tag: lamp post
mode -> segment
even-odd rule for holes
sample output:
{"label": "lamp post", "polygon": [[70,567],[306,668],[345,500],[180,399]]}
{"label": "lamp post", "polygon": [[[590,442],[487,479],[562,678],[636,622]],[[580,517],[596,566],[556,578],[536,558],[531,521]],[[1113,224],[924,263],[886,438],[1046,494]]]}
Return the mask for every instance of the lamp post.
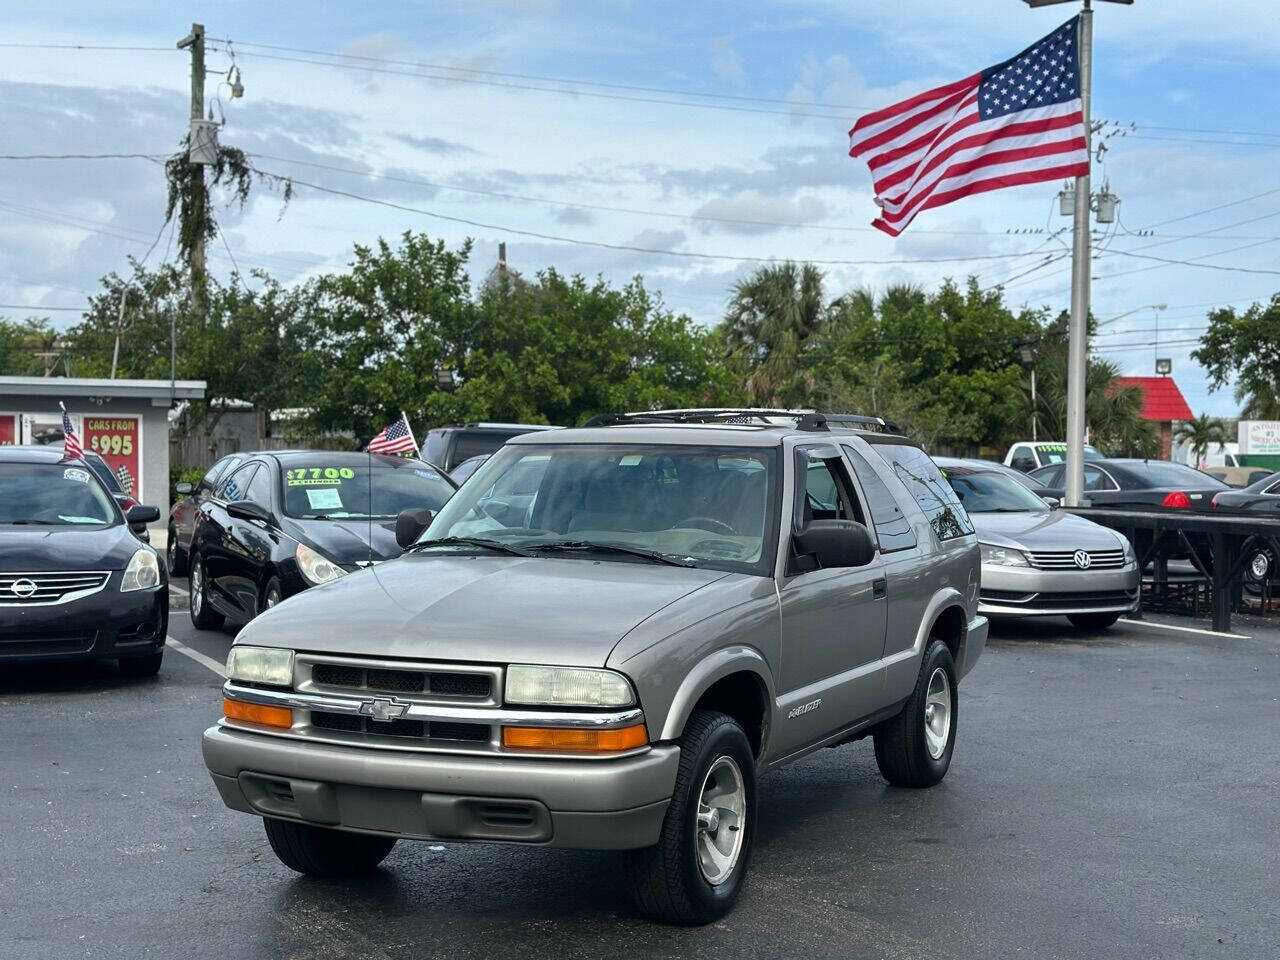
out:
{"label": "lamp post", "polygon": [[1031,402],[1031,430],[1033,443],[1038,442],[1037,427],[1037,419],[1038,409],[1035,360],[1036,356],[1036,343],[1029,341],[1023,341],[1018,344],[1017,348],[1023,365],[1029,370],[1030,378]]}
{"label": "lamp post", "polygon": [[[1087,363],[1087,325],[1089,312],[1091,261],[1089,219],[1091,203],[1090,177],[1087,172],[1076,178],[1074,186],[1074,210],[1071,302],[1068,348],[1067,442],[1065,506],[1079,506],[1083,493],[1083,454],[1085,425],[1085,379]],[[1086,151],[1092,157],[1091,96],[1092,48],[1092,1],[1084,0],[1078,30],[1079,84]],[[1072,0],[1024,0],[1032,8],[1054,5]],[[1134,0],[1105,0],[1109,2],[1131,4]]]}

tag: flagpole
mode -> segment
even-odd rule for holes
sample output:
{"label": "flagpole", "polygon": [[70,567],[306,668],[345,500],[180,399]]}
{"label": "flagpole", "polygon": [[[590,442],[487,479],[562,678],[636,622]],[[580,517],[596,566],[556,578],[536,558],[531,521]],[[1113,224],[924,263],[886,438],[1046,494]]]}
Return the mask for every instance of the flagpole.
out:
{"label": "flagpole", "polygon": [[414,443],[414,450],[420,460],[421,457],[421,451],[416,439],[416,437],[405,412],[402,409],[401,416],[405,424],[407,432]]}
{"label": "flagpole", "polygon": [[[1069,321],[1065,506],[1080,506],[1083,494],[1083,452],[1086,417],[1085,401],[1088,354],[1088,319],[1090,307],[1091,259],[1090,239],[1091,179],[1087,171],[1075,179],[1072,263],[1071,312]],[[1090,0],[1084,0],[1084,7],[1080,14],[1078,40],[1079,79],[1086,150],[1092,162],[1091,135],[1092,8]]]}

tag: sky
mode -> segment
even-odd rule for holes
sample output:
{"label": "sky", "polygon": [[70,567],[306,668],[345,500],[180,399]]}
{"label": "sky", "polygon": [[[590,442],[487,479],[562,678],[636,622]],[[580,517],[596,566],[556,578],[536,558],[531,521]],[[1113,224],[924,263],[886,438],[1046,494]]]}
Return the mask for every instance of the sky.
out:
{"label": "sky", "polygon": [[[208,93],[223,143],[245,149],[259,168],[295,178],[293,202],[260,187],[245,207],[219,206],[224,238],[208,251],[215,274],[260,267],[286,283],[346,265],[353,246],[418,230],[455,244],[474,238],[473,281],[482,279],[505,241],[510,265],[528,275],[548,266],[620,283],[639,273],[670,307],[708,325],[718,320],[733,285],[769,257],[823,262],[828,294],[905,282],[934,287],[946,277],[1004,286],[1010,305],[1064,310],[1069,302],[1069,219],[1057,214],[1056,182],[998,191],[925,212],[896,240],[868,227],[875,212],[866,166],[847,156],[847,131],[860,114],[1004,60],[1075,14],[1075,3],[1033,10],[1018,0],[896,0],[798,0],[679,3],[668,0],[468,0],[210,4],[9,0],[0,35],[0,150],[5,155],[101,153],[168,155],[184,135],[189,111],[189,57],[174,45],[199,20],[210,37]],[[1130,375],[1151,375],[1156,356],[1167,357],[1194,412],[1233,417],[1239,410],[1229,387],[1213,393],[1190,353],[1211,309],[1264,301],[1280,288],[1280,36],[1271,0],[1235,0],[1227,7],[1188,0],[1139,0],[1131,6],[1102,1],[1095,14],[1094,119],[1108,121],[1096,175],[1121,199],[1117,223],[1098,226],[1092,310],[1103,323],[1094,348]],[[163,170],[147,158],[0,161],[0,305],[8,318],[43,315],[67,326],[105,273],[127,273],[130,254],[154,265],[175,254],[165,229]],[[224,75],[235,62],[246,94],[231,101]],[[35,49],[34,43],[146,49]]]}

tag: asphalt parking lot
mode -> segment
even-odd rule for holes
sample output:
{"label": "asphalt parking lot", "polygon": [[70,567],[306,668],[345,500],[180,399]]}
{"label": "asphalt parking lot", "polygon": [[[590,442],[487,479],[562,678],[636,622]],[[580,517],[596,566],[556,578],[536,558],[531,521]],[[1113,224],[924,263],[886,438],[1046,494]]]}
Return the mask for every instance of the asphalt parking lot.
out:
{"label": "asphalt parking lot", "polygon": [[[630,915],[614,855],[493,846],[401,843],[373,878],[350,884],[302,879],[275,862],[257,820],[223,809],[199,759],[199,734],[218,713],[218,677],[202,660],[170,650],[156,680],[126,680],[111,665],[4,667],[0,682],[0,958],[196,958],[617,957],[1136,958],[1280,956],[1280,700],[1280,632],[1240,639],[1122,624],[1103,634],[1078,635],[1058,621],[996,627],[985,659],[961,688],[959,742],[950,775],[940,787],[922,792],[891,790],[878,776],[869,741],[826,751],[761,781],[762,824],[749,886],[736,911],[718,925],[692,930],[651,925]],[[196,632],[179,603],[171,625],[171,637],[212,662],[223,660],[233,632]]]}

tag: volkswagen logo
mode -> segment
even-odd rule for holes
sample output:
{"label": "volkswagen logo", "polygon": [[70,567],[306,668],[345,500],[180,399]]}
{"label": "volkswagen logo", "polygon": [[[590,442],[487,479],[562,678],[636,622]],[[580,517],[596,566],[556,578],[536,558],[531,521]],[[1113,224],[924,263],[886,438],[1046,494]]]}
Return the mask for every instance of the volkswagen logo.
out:
{"label": "volkswagen logo", "polygon": [[358,712],[376,721],[387,722],[403,717],[408,710],[410,705],[394,698],[389,699],[379,698],[364,701],[360,705]]}
{"label": "volkswagen logo", "polygon": [[1076,550],[1073,556],[1074,563],[1080,569],[1088,569],[1092,562],[1090,554],[1084,550]]}
{"label": "volkswagen logo", "polygon": [[32,580],[25,578],[21,578],[14,581],[10,587],[10,591],[16,596],[22,599],[28,598],[36,592],[37,586]]}

